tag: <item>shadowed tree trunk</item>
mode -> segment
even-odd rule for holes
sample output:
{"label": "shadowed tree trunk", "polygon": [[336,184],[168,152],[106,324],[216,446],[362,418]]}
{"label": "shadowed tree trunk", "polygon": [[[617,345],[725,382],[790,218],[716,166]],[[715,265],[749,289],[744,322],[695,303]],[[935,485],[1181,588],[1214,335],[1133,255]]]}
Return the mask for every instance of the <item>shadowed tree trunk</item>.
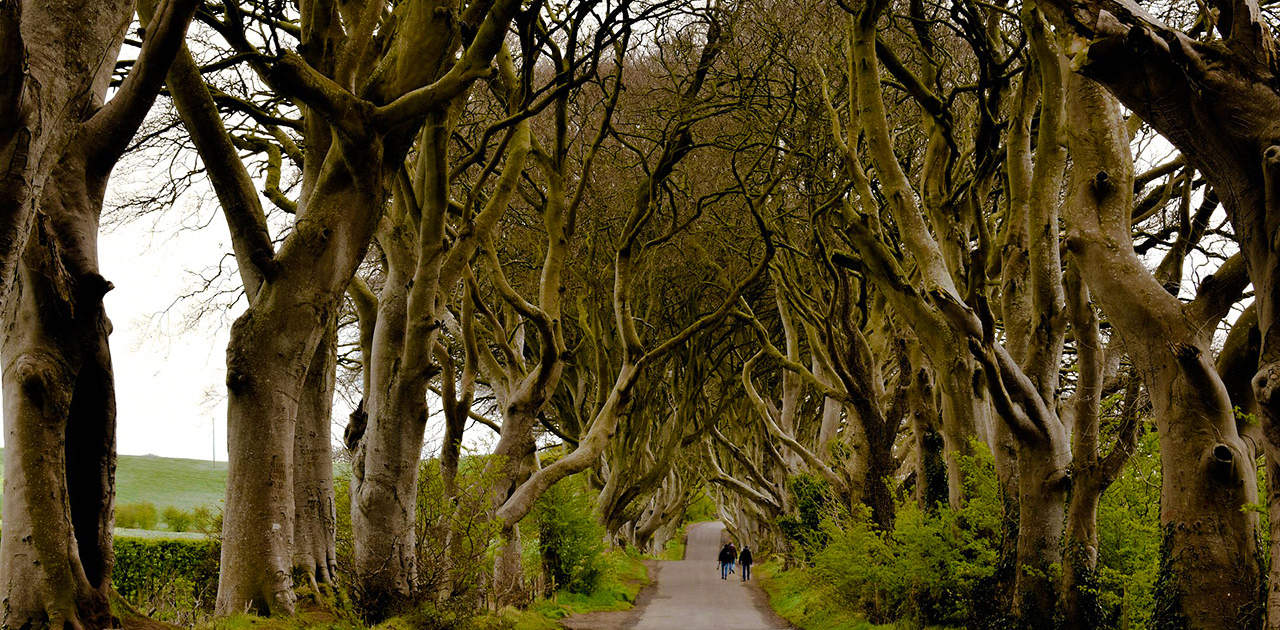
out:
{"label": "shadowed tree trunk", "polygon": [[[4,507],[5,523],[0,540],[0,595],[3,601],[3,627],[107,628],[116,626],[108,602],[114,558],[112,547],[116,429],[114,383],[108,339],[111,329],[101,299],[112,287],[99,273],[97,255],[98,228],[107,180],[163,85],[164,72],[182,40],[196,2],[170,1],[145,38],[138,58],[111,101],[103,104],[112,65],[100,61],[116,57],[133,5],[112,2],[96,7],[101,23],[80,23],[87,16],[65,14],[75,3],[50,3],[26,15],[35,34],[28,45],[50,36],[79,37],[83,48],[69,50],[62,38],[53,43],[69,56],[63,75],[29,95],[37,100],[61,98],[56,90],[81,82],[69,119],[50,118],[47,122],[61,124],[70,142],[40,167],[52,171],[45,186],[34,188],[40,206],[19,263],[18,283],[3,301],[4,417],[6,442]],[[79,54],[101,55],[83,67],[69,62]],[[47,61],[48,50],[31,53]]]}
{"label": "shadowed tree trunk", "polygon": [[[100,301],[110,285],[93,268],[72,270],[64,266],[68,253],[49,219],[40,214],[22,261],[17,284],[6,301],[4,320],[7,333],[0,351],[5,355],[4,386],[6,447],[3,539],[0,562],[5,598],[4,623],[6,627],[104,628],[113,626],[108,600],[113,559],[111,544],[114,500],[115,418],[113,383],[107,338],[110,328]],[[58,190],[56,184],[46,187],[47,194]]]}

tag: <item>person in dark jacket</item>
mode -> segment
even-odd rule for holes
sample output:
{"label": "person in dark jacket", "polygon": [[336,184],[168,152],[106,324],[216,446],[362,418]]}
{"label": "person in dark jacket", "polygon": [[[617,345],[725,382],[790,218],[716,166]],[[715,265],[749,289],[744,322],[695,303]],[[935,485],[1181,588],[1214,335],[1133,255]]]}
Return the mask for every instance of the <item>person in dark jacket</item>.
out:
{"label": "person in dark jacket", "polygon": [[718,561],[722,579],[723,580],[727,579],[727,575],[733,572],[733,567],[736,555],[731,543],[726,543],[719,552]]}
{"label": "person in dark jacket", "polygon": [[745,545],[744,546],[738,557],[738,562],[741,566],[741,580],[745,582],[750,579],[750,571],[753,560],[753,556],[749,546]]}

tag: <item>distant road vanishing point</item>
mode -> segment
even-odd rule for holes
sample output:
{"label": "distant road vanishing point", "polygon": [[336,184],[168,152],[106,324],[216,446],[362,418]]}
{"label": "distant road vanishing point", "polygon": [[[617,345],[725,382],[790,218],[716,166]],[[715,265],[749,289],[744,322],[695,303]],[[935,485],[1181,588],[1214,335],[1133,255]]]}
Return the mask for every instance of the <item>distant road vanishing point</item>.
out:
{"label": "distant road vanishing point", "polygon": [[636,607],[630,611],[589,615],[565,620],[565,626],[575,630],[788,630],[793,627],[775,615],[768,607],[764,594],[755,582],[742,583],[738,574],[731,575],[728,580],[720,580],[716,560],[725,526],[719,522],[705,522],[689,525],[685,560],[658,562],[653,584],[640,596]]}

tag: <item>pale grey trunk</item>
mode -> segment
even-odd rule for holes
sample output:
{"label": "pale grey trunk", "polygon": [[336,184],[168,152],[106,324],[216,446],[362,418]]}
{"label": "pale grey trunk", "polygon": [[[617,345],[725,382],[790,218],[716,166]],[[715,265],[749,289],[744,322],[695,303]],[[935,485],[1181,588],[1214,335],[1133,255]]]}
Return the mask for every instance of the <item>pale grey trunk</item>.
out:
{"label": "pale grey trunk", "polygon": [[295,504],[294,541],[294,568],[303,573],[316,595],[323,595],[323,589],[334,585],[337,575],[336,548],[336,510],[334,492],[331,430],[336,361],[336,325],[332,319],[325,327],[322,339],[308,368],[298,409],[294,454],[294,498]]}

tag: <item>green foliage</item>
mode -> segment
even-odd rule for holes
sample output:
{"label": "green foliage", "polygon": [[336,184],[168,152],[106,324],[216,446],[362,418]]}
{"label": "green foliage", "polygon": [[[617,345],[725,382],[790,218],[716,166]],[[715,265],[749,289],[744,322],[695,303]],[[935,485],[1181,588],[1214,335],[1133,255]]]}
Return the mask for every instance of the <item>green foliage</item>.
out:
{"label": "green foliage", "polygon": [[[485,457],[464,457],[460,463],[456,481],[458,490],[456,498],[448,497],[438,459],[420,462],[416,510],[417,582],[414,586],[416,592],[434,594],[445,588],[451,592],[451,599],[474,608],[479,606],[485,580],[494,566],[487,555],[497,532],[496,527],[488,518],[493,485],[492,474],[485,471]],[[363,588],[363,581],[353,567],[354,545],[351,516],[351,477],[349,469],[335,467],[336,547],[341,591],[349,594],[358,613],[366,618],[384,618],[406,603],[375,601]],[[453,557],[447,557],[439,550],[449,548]]]}
{"label": "green foliage", "polygon": [[115,521],[116,527],[149,530],[157,529],[159,514],[155,505],[149,502],[121,504],[116,506],[115,515]]}
{"label": "green foliage", "polygon": [[709,521],[717,519],[717,506],[705,489],[697,493],[686,507],[684,515],[683,522],[687,523]]}
{"label": "green foliage", "polygon": [[215,515],[213,511],[207,507],[202,506],[193,509],[190,513],[192,518],[192,525],[194,530],[209,535],[220,535],[222,524],[222,517],[220,512]]}
{"label": "green foliage", "polygon": [[829,543],[814,557],[814,573],[833,588],[833,594],[847,606],[864,612],[872,622],[906,619],[933,624],[961,624],[977,619],[983,583],[993,574],[999,553],[1000,506],[990,454],[978,447],[976,456],[962,458],[961,465],[969,485],[965,506],[959,510],[939,509],[936,515],[927,514],[912,503],[901,506],[893,531],[880,533],[872,527],[869,511],[862,507],[848,518],[828,518],[822,525]]}
{"label": "green foliage", "polygon": [[562,627],[557,621],[571,615],[602,611],[626,610],[633,605],[640,591],[649,581],[648,572],[639,555],[631,551],[612,550],[603,553],[599,558],[601,572],[595,589],[589,593],[573,593],[563,589],[550,597],[536,601],[526,610],[507,608],[477,619],[474,628],[478,630],[556,630]]}
{"label": "green foliage", "polygon": [[872,624],[859,613],[848,607],[832,602],[830,588],[807,572],[798,570],[782,571],[776,563],[769,562],[756,568],[757,577],[769,597],[771,607],[780,615],[801,630],[892,630],[901,626],[896,624],[880,625]]}
{"label": "green foliage", "polygon": [[437,602],[425,601],[418,604],[417,609],[377,627],[389,630],[429,628],[433,630],[471,630],[475,628],[476,611],[469,606],[463,605],[456,601]]}
{"label": "green foliage", "polygon": [[[798,514],[780,523],[802,568],[788,570],[766,569],[771,578],[765,582],[778,610],[801,627],[863,627],[856,624],[904,620],[914,624],[948,624],[975,627],[996,627],[999,608],[992,605],[1001,536],[1001,508],[991,456],[980,443],[973,458],[961,459],[966,481],[966,503],[961,510],[939,509],[935,515],[923,512],[909,499],[900,504],[894,530],[881,533],[872,528],[865,509],[842,515],[825,504],[820,480],[796,478],[790,483]],[[1097,602],[1099,628],[1143,628],[1176,627],[1181,619],[1169,576],[1160,580],[1162,532],[1159,525],[1161,468],[1158,435],[1152,432],[1143,435],[1131,460],[1104,494],[1098,508],[1097,527],[1099,540],[1097,568],[1085,586]],[[1269,525],[1260,511],[1259,536],[1264,541]]]}
{"label": "green foliage", "polygon": [[1160,556],[1161,534],[1159,523],[1159,491],[1161,480],[1158,435],[1153,431],[1142,437],[1134,454],[1123,471],[1102,496],[1097,517],[1099,544],[1097,575],[1099,592],[1098,597],[1103,627],[1120,627],[1143,628],[1151,627],[1151,614],[1155,607],[1155,590]]}
{"label": "green foliage", "polygon": [[[497,470],[488,470],[484,457],[462,457],[456,477],[457,497],[450,498],[447,494],[439,460],[435,459],[421,462],[418,483],[417,511],[418,589],[425,593],[437,592],[448,581],[455,598],[476,601],[493,568],[489,555],[491,544],[498,536],[498,527],[489,517]],[[443,557],[439,550],[447,548],[446,540],[452,544],[453,561]]]}
{"label": "green foliage", "polygon": [[778,521],[778,527],[786,539],[806,562],[827,545],[830,533],[822,525],[824,519],[838,516],[833,493],[825,480],[811,474],[806,473],[795,476],[788,480],[788,488],[791,493],[795,512],[783,516]]}
{"label": "green foliage", "polygon": [[171,506],[164,508],[164,512],[160,512],[160,519],[164,520],[165,528],[171,531],[190,531],[200,529],[196,524],[196,515],[181,508]]}
{"label": "green foliage", "polygon": [[538,500],[532,513],[533,520],[537,527],[538,543],[542,566],[547,582],[547,593],[563,589],[573,593],[590,593],[596,589],[601,575],[600,555],[603,550],[604,531],[593,516],[592,495],[587,491],[585,476],[577,475],[565,479],[554,485]]}
{"label": "green foliage", "polygon": [[149,539],[117,537],[114,544],[116,560],[113,573],[113,585],[120,595],[149,616],[158,620],[190,627],[211,611],[216,594],[220,548],[217,542],[209,540]]}
{"label": "green foliage", "polygon": [[901,504],[893,530],[885,532],[873,528],[868,509],[860,505],[850,513],[834,506],[824,482],[810,477],[796,477],[790,484],[798,514],[779,523],[806,565],[789,571],[768,570],[767,586],[778,610],[801,627],[864,628],[869,624],[905,620],[918,624],[970,625],[980,617],[988,581],[994,573],[998,557],[1001,508],[991,457],[981,445],[976,446],[976,455],[960,460],[967,484],[967,502],[959,511],[943,507],[932,515],[911,502]]}

